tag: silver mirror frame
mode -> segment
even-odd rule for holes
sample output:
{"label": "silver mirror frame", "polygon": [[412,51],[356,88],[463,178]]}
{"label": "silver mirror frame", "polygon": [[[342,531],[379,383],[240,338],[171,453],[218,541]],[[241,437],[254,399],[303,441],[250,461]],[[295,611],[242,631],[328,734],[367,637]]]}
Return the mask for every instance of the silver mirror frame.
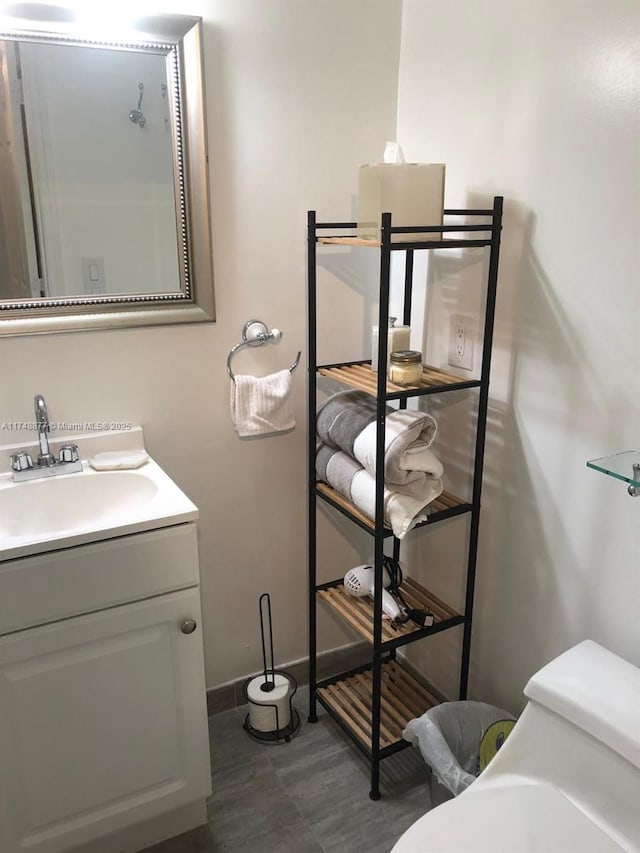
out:
{"label": "silver mirror frame", "polygon": [[[30,20],[25,28],[2,29],[0,20],[0,39],[39,41],[92,47],[137,50],[161,47],[175,49],[176,71],[173,97],[177,96],[173,142],[174,178],[181,283],[181,293],[66,298],[28,301],[10,300],[0,301],[0,336],[21,335],[215,321],[212,246],[202,32],[202,18],[193,16],[171,15],[153,15],[140,20],[124,40],[101,40],[52,26],[49,22]],[[15,4],[23,10],[32,4]],[[42,11],[43,5],[34,3],[34,8]]]}

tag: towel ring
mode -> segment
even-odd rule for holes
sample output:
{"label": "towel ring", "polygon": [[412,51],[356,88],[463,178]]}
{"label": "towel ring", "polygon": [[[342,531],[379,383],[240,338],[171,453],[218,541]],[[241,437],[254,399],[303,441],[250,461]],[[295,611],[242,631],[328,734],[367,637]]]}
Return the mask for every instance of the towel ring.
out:
{"label": "towel ring", "polygon": [[[244,324],[242,332],[243,340],[232,348],[227,356],[226,368],[231,380],[235,382],[235,377],[231,368],[231,361],[236,352],[246,346],[257,347],[261,346],[270,341],[278,342],[282,339],[283,334],[280,330],[275,328],[270,332],[264,323],[258,320],[251,320]],[[296,358],[292,365],[288,368],[291,373],[297,368],[301,357],[301,351],[298,351]]]}

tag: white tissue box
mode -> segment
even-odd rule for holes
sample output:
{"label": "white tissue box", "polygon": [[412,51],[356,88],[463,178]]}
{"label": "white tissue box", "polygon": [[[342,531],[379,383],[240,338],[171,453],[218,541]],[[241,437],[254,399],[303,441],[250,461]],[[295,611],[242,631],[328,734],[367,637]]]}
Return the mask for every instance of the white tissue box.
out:
{"label": "white tissue box", "polygon": [[[392,226],[441,226],[443,221],[445,164],[393,163],[364,165],[359,168],[358,195],[358,236],[367,238],[380,239],[381,216],[383,212],[392,212]],[[441,240],[442,234],[423,232],[393,235],[392,242],[411,242],[417,240]]]}

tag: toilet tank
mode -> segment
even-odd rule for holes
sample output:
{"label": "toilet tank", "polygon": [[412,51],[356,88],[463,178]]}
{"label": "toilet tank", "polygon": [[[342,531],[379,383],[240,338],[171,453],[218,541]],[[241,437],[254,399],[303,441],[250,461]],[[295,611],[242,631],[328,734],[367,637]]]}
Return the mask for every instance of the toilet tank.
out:
{"label": "toilet tank", "polygon": [[536,781],[551,783],[627,850],[639,850],[640,840],[640,670],[634,666],[591,640],[586,640],[549,663],[531,678],[524,690],[529,702],[505,745],[478,780],[483,785],[515,784]]}
{"label": "toilet tank", "polygon": [[525,687],[524,693],[530,700],[551,710],[604,744],[640,769],[640,670],[631,664],[591,640],[585,640],[550,663],[533,676]]}

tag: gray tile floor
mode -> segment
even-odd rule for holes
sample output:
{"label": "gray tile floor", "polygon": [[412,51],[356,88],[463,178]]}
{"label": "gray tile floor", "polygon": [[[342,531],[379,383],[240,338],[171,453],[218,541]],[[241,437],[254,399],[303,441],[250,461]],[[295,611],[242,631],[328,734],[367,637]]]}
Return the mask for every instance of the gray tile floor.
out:
{"label": "gray tile floor", "polygon": [[369,764],[321,707],[317,724],[307,723],[307,690],[301,687],[294,701],[302,720],[300,732],[287,744],[264,744],[253,742],[241,728],[247,709],[233,709],[210,717],[213,790],[208,806],[209,821],[206,826],[147,849],[147,853],[314,853],[388,853],[403,831],[430,807],[449,797],[443,788],[431,782],[429,772],[418,751],[412,747],[387,759],[381,765],[381,800],[375,803],[369,799]]}

